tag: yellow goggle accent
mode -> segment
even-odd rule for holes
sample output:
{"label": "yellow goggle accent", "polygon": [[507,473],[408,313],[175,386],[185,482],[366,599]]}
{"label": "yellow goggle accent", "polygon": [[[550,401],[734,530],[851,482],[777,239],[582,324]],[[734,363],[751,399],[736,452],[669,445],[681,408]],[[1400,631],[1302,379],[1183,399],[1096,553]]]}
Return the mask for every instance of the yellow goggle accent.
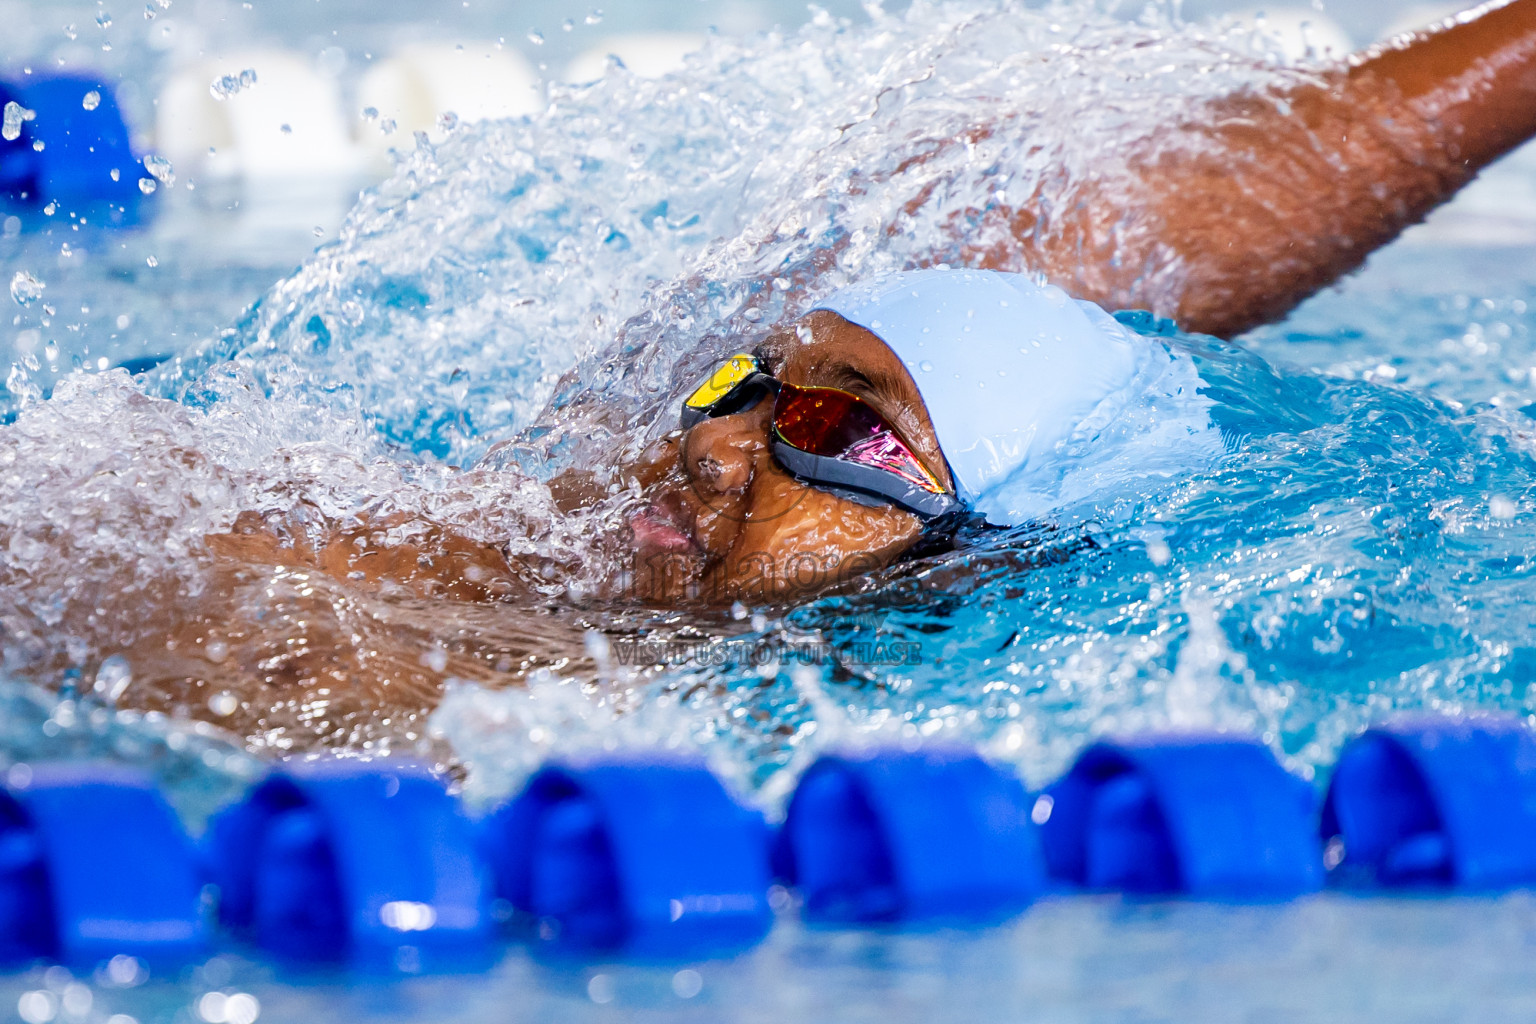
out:
{"label": "yellow goggle accent", "polygon": [[738,354],[726,361],[684,401],[685,407],[698,410],[705,410],[717,403],[751,375],[760,371],[760,364],[756,358],[748,354]]}

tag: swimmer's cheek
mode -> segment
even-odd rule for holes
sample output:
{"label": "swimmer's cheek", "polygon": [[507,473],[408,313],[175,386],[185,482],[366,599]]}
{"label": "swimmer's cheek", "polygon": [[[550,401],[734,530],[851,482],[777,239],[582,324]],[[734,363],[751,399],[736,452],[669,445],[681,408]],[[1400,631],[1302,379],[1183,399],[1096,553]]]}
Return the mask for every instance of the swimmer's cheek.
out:
{"label": "swimmer's cheek", "polygon": [[794,514],[744,525],[727,557],[708,583],[731,599],[767,603],[796,600],[887,566],[915,543],[921,533],[921,523],[916,517],[892,508],[869,508],[812,489],[803,497]]}

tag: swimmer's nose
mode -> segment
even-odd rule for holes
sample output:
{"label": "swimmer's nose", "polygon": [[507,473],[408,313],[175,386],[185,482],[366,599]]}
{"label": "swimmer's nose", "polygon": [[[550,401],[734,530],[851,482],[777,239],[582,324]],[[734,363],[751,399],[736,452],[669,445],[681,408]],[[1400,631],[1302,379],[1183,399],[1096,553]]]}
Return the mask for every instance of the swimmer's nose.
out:
{"label": "swimmer's nose", "polygon": [[756,462],[767,450],[766,435],[769,419],[764,406],[771,408],[771,403],[759,403],[757,407],[739,414],[704,420],[687,433],[683,440],[683,458],[688,475],[696,485],[722,495],[732,495],[744,493],[752,481]]}

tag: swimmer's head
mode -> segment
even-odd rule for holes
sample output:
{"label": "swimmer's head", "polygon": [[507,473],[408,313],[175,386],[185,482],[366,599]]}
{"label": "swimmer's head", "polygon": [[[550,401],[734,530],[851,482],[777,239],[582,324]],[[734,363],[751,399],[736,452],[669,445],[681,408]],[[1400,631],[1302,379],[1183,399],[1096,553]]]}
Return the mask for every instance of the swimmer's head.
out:
{"label": "swimmer's head", "polygon": [[693,390],[681,409],[682,429],[651,448],[645,461],[653,503],[630,519],[639,553],[636,586],[648,596],[757,601],[794,598],[885,566],[913,547],[931,523],[969,513],[1000,526],[1030,519],[1030,459],[1066,436],[1107,392],[1131,376],[1134,353],[1116,324],[1102,312],[1016,274],[930,270],[899,274],[838,292],[751,355],[727,360]]}

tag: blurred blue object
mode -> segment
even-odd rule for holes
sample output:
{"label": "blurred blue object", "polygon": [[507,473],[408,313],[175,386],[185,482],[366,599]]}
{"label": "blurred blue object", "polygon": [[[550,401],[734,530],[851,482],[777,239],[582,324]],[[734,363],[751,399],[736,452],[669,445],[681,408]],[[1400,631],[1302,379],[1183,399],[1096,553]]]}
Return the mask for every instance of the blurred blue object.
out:
{"label": "blurred blue object", "polygon": [[406,972],[467,970],[489,965],[495,934],[483,868],[475,856],[473,829],[454,798],[427,771],[413,765],[330,761],[286,766],[257,786],[245,800],[214,817],[205,844],[212,875],[220,887],[220,920],[259,946],[294,962],[343,962],[360,969]]}
{"label": "blurred blue object", "polygon": [[1446,884],[1484,890],[1536,883],[1536,740],[1517,718],[1419,719],[1374,727],[1346,746],[1336,767],[1325,802],[1322,829],[1325,839],[1342,844],[1338,870],[1342,880],[1360,879],[1387,885]]}
{"label": "blurred blue object", "polygon": [[897,750],[823,757],[806,772],[793,796],[776,849],[777,871],[802,893],[807,918],[849,922],[1003,918],[1024,909],[1043,889],[1044,871],[1030,803],[1020,781],[969,751],[938,748],[912,752]]}
{"label": "blurred blue object", "polygon": [[723,953],[756,943],[770,930],[768,832],[761,816],[737,803],[702,763],[637,755],[546,766],[533,777],[521,794],[489,818],[484,832],[486,853],[497,879],[498,895],[538,922],[540,935],[560,949],[621,949],[641,955],[667,957]]}
{"label": "blurred blue object", "polygon": [[127,213],[143,196],[137,182],[146,175],[131,144],[130,134],[109,84],[89,76],[33,74],[16,80],[0,82],[0,110],[9,110],[7,137],[15,131],[15,138],[0,138],[0,194],[9,200],[39,207],[53,200],[82,204],[107,203]]}
{"label": "blurred blue object", "polygon": [[1323,879],[1321,849],[1315,835],[1314,802],[1310,787],[1284,770],[1266,747],[1256,741],[1217,736],[1155,736],[1096,744],[1081,754],[1071,771],[1047,791],[1051,809],[1042,829],[1046,859],[1053,876],[1085,888],[1245,899],[1276,899],[1316,890]]}
{"label": "blurred blue object", "polygon": [[130,955],[152,963],[177,963],[205,953],[208,944],[195,851],[180,822],[147,777],[118,767],[83,762],[12,769],[0,800],[0,956],[11,962],[45,957],[88,967],[116,955]]}

